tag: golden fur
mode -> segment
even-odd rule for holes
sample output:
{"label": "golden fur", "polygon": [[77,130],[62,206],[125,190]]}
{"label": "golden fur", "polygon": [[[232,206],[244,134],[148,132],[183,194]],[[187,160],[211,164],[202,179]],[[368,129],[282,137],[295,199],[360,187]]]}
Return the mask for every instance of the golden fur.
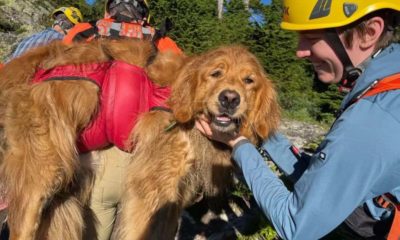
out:
{"label": "golden fur", "polygon": [[[93,172],[89,163],[85,164],[79,160],[76,148],[76,142],[78,134],[91,120],[96,113],[99,103],[99,90],[96,84],[88,81],[77,80],[63,81],[49,81],[36,84],[29,83],[38,67],[48,69],[59,65],[109,61],[114,59],[123,61],[143,67],[154,54],[151,44],[147,42],[131,41],[110,42],[105,40],[96,42],[71,45],[65,45],[58,43],[36,49],[8,63],[0,72],[0,183],[5,185],[9,209],[8,223],[10,228],[12,240],[56,239],[73,240],[82,239],[85,223],[90,218],[84,216],[90,195],[93,178]],[[160,83],[167,84],[167,80],[163,79]],[[159,60],[154,63],[163,65]]]}
{"label": "golden fur", "polygon": [[[244,48],[237,46],[219,48],[198,56],[186,59],[177,74],[176,79],[172,86],[172,94],[168,102],[173,112],[155,111],[143,114],[136,125],[131,141],[136,144],[127,173],[121,211],[121,220],[116,239],[131,240],[154,239],[173,239],[177,228],[179,218],[182,210],[204,194],[206,196],[219,196],[226,190],[230,183],[233,167],[231,160],[230,150],[223,144],[211,141],[199,133],[194,126],[195,119],[201,114],[205,114],[211,121],[211,125],[214,130],[229,133],[238,131],[256,144],[276,130],[279,119],[279,108],[277,104],[275,91],[271,82],[266,76],[257,59]],[[222,107],[222,99],[226,97],[239,105],[226,109]],[[240,122],[240,126],[234,122],[224,124],[228,115]],[[169,130],[165,128],[175,122],[177,124]],[[239,95],[241,103],[236,103]],[[223,111],[229,112],[219,117]]]}

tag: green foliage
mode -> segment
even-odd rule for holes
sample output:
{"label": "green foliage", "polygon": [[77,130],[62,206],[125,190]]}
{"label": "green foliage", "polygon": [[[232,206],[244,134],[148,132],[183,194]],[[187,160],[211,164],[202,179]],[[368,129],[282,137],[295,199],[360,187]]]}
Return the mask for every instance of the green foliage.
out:
{"label": "green foliage", "polygon": [[8,20],[4,19],[0,17],[0,31],[4,32],[17,31],[19,28],[18,24],[13,23]]}
{"label": "green foliage", "polygon": [[263,219],[264,220],[259,223],[260,231],[250,236],[246,236],[240,235],[238,236],[238,240],[272,240],[277,239],[277,234],[273,228],[267,222],[264,217]]}
{"label": "green foliage", "polygon": [[150,6],[154,25],[159,26],[165,18],[171,19],[174,24],[173,30],[169,33],[185,51],[187,53],[198,53],[215,47],[224,44],[240,43],[245,44],[247,37],[253,30],[252,24],[249,21],[250,13],[244,10],[243,4],[241,0],[232,0],[225,4],[226,11],[223,19],[219,20],[217,16],[216,2],[213,0],[199,0],[195,1],[187,0],[153,0]]}

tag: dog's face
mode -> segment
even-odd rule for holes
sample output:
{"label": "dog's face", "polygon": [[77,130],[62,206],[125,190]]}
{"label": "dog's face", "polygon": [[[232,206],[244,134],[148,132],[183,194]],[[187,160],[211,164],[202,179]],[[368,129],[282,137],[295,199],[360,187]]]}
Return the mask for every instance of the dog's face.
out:
{"label": "dog's face", "polygon": [[276,101],[276,94],[271,82],[267,77],[257,59],[243,47],[235,46],[231,47],[223,47],[193,58],[185,63],[172,87],[172,94],[170,100],[171,107],[178,122],[187,122],[193,120],[200,114],[204,114],[209,118],[212,128],[215,130],[228,133],[238,131],[245,136],[253,140],[266,137],[277,128],[279,117],[279,108]]}

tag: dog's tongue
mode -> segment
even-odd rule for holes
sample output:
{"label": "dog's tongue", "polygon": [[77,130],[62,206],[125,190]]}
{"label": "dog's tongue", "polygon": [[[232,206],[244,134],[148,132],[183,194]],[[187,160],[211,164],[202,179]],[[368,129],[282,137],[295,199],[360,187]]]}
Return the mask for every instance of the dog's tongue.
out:
{"label": "dog's tongue", "polygon": [[7,208],[7,206],[8,206],[6,202],[1,199],[1,196],[0,198],[0,211]]}
{"label": "dog's tongue", "polygon": [[216,119],[221,122],[227,122],[231,121],[231,118],[230,118],[226,116],[217,116]]}

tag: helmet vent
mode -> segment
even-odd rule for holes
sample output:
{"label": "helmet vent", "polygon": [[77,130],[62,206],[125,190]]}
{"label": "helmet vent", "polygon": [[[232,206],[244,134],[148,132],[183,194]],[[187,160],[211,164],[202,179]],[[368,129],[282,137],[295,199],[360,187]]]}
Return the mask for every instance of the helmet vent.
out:
{"label": "helmet vent", "polygon": [[343,10],[346,17],[350,17],[355,13],[357,9],[357,5],[352,3],[344,3],[343,6]]}
{"label": "helmet vent", "polygon": [[318,0],[318,1],[314,7],[312,12],[309,18],[310,20],[324,17],[328,16],[330,13],[332,0]]}

